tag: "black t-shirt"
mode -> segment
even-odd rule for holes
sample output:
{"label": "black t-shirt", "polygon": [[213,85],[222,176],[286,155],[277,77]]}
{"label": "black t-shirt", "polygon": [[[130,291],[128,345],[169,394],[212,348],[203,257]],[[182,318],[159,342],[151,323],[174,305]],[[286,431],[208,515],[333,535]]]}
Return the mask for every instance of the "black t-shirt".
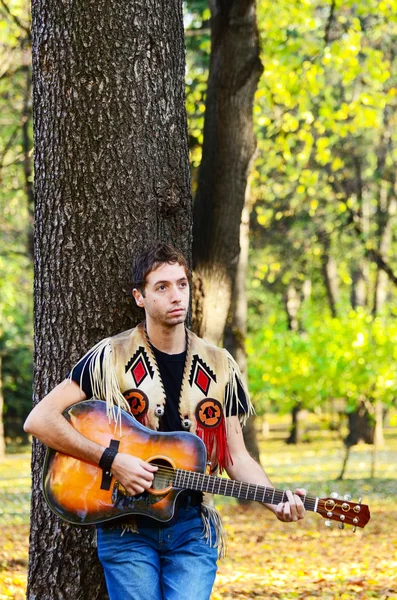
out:
{"label": "black t-shirt", "polygon": [[[159,430],[165,432],[180,431],[184,431],[178,409],[180,392],[183,376],[186,357],[186,351],[179,354],[168,354],[160,351],[153,346],[151,346],[157,362],[159,369],[166,396],[166,401],[164,414],[160,419]],[[89,364],[92,355],[89,354],[76,364],[71,373],[71,378],[81,387],[87,398],[91,398],[93,395],[89,374]],[[244,391],[239,382],[238,382],[239,412],[248,412],[248,407],[247,400]],[[238,414],[237,407],[237,402],[233,402],[231,412],[225,405],[225,415],[234,415]]]}

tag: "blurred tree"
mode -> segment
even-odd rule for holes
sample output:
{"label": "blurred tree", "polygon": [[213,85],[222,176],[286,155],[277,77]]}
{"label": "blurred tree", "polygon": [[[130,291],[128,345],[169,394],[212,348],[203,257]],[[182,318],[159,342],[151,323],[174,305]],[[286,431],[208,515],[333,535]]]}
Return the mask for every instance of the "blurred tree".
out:
{"label": "blurred tree", "polygon": [[[32,265],[31,261],[32,243],[32,223],[29,217],[33,211],[31,153],[31,108],[30,85],[31,80],[30,53],[31,47],[29,5],[25,0],[2,0],[0,7],[1,22],[0,35],[0,108],[1,114],[0,131],[0,234],[2,242],[0,254],[0,386],[0,453],[4,451],[3,418],[4,413],[6,435],[22,435],[22,419],[28,412],[31,402],[32,359],[31,354],[32,320]],[[4,397],[4,412],[2,404]]]}
{"label": "blurred tree", "polygon": [[[305,330],[299,306],[309,287],[317,301],[335,317],[343,318],[353,308],[365,306],[367,313],[379,314],[381,297],[383,301],[382,315],[396,311],[396,266],[393,250],[396,203],[396,62],[394,49],[397,32],[396,3],[392,0],[380,3],[367,0],[358,4],[332,2],[327,8],[315,1],[304,4],[282,2],[266,10],[257,10],[266,68],[257,93],[255,109],[260,151],[253,178],[253,190],[257,200],[254,245],[257,250],[257,279],[282,295],[290,325]],[[354,439],[367,435],[360,427]],[[361,403],[359,393],[356,398],[357,405]]]}
{"label": "blurred tree", "polygon": [[254,0],[216,0],[210,3],[211,15],[211,55],[205,111],[203,146],[194,206],[193,259],[196,284],[195,293],[194,328],[201,335],[217,343],[222,339],[231,301],[239,256],[240,225],[250,167],[256,146],[252,124],[253,98],[262,69],[260,60]]}
{"label": "blurred tree", "polygon": [[[255,2],[237,0],[232,2],[216,1],[209,2],[209,10],[197,2],[188,3],[191,10],[189,21],[196,26],[195,31],[203,31],[207,17],[211,17],[211,48],[208,87],[202,77],[205,54],[209,48],[206,32],[200,36],[200,43],[187,37],[191,60],[187,79],[188,83],[187,107],[192,109],[190,122],[193,168],[199,165],[197,182],[195,175],[193,185],[196,190],[194,206],[193,257],[194,271],[193,328],[202,336],[218,344],[224,336],[224,344],[237,360],[244,375],[246,375],[246,353],[245,349],[246,317],[245,281],[248,246],[248,218],[242,224],[242,214],[245,202],[249,197],[247,186],[249,172],[256,145],[252,123],[253,98],[262,68],[259,58],[258,32],[256,23]],[[251,420],[244,433],[250,453],[259,458],[254,427]],[[240,254],[240,238],[246,251]],[[205,105],[205,121],[201,115]]]}
{"label": "blurred tree", "polygon": [[[34,399],[35,403],[63,378],[75,360],[99,339],[130,327],[137,321],[128,286],[131,256],[151,240],[162,239],[172,242],[189,256],[191,241],[191,201],[184,89],[185,66],[181,4],[177,1],[157,5],[156,9],[135,0],[121,6],[106,1],[65,4],[35,0],[32,5],[35,139],[35,373]],[[28,598],[104,598],[105,591],[93,544],[92,532],[60,523],[44,505],[39,483],[45,448],[35,441],[33,448],[33,486]]]}

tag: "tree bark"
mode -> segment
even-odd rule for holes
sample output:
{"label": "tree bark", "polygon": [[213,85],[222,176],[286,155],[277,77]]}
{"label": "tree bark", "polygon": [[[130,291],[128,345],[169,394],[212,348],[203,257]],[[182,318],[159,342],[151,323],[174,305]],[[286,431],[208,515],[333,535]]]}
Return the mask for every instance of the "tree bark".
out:
{"label": "tree bark", "polygon": [[212,0],[211,5],[211,37],[212,45],[204,130],[203,155],[198,178],[198,187],[194,207],[193,259],[196,283],[196,292],[194,310],[194,328],[197,333],[216,343],[221,341],[229,310],[240,251],[239,244],[241,214],[243,209],[248,175],[256,144],[253,132],[252,113],[254,96],[262,69],[259,57],[259,44],[254,0]]}
{"label": "tree bark", "polygon": [[32,113],[31,102],[32,75],[30,66],[27,66],[25,73],[25,85],[22,118],[22,137],[23,159],[24,183],[28,212],[27,250],[30,260],[34,261],[34,200],[33,177],[32,151],[31,130]]}
{"label": "tree bark", "polygon": [[[293,282],[290,282],[283,296],[284,305],[287,317],[288,329],[297,333],[300,331],[299,310],[301,306],[303,298],[303,294],[295,288]],[[297,400],[293,406],[291,412],[291,425],[289,435],[286,441],[287,444],[296,444],[301,442],[303,437],[302,404],[300,400]]]}
{"label": "tree bark", "polygon": [[4,458],[6,449],[5,443],[4,428],[4,418],[3,420],[4,402],[3,390],[2,379],[2,356],[0,353],[0,459]]}
{"label": "tree bark", "polygon": [[283,301],[287,317],[288,330],[292,331],[299,332],[300,328],[299,315],[299,310],[301,306],[303,298],[302,293],[296,289],[295,285],[291,281],[283,295]]}
{"label": "tree bark", "polygon": [[374,419],[370,420],[370,416],[366,404],[362,401],[360,401],[357,409],[353,412],[348,414],[349,428],[349,433],[345,441],[346,446],[351,446],[357,444],[361,441],[368,444],[372,444],[374,440]]}
{"label": "tree bark", "polygon": [[[32,9],[33,27],[33,83],[35,155],[35,403],[63,378],[75,361],[96,341],[132,326],[139,320],[129,289],[130,265],[133,254],[155,239],[169,240],[190,257],[191,233],[191,201],[186,119],[184,104],[184,77],[185,73],[182,8],[180,0],[141,3],[137,0],[121,5],[103,0],[74,3],[34,0]],[[44,447],[36,441],[33,447],[32,470],[33,478],[28,600],[93,600],[107,597],[94,546],[92,529],[73,528],[55,518],[44,504],[40,486]]]}
{"label": "tree bark", "polygon": [[302,408],[302,403],[298,400],[293,407],[291,413],[291,419],[292,421],[289,435],[286,441],[287,444],[298,444],[303,441],[304,431],[304,420],[306,413]]}
{"label": "tree bark", "polygon": [[321,242],[323,249],[321,260],[322,271],[324,283],[327,294],[328,302],[332,317],[337,317],[337,307],[339,300],[339,291],[337,267],[336,262],[330,254],[330,236],[325,232],[321,231],[319,234],[319,238]]}
{"label": "tree bark", "polygon": [[[380,199],[378,213],[378,228],[379,242],[378,251],[383,256],[387,256],[390,251],[393,235],[392,223],[391,219],[397,214],[397,203],[395,198],[382,200]],[[387,273],[378,267],[376,275],[374,294],[373,311],[375,317],[382,309],[387,299],[388,287],[389,279]]]}
{"label": "tree bark", "polygon": [[354,310],[360,307],[365,307],[367,304],[368,284],[367,269],[367,265],[363,263],[364,264],[356,265],[351,274],[352,281],[351,292],[351,305]]}
{"label": "tree bark", "polygon": [[[247,385],[248,387],[247,358],[245,344],[247,332],[247,307],[246,284],[246,274],[248,265],[249,243],[249,221],[251,206],[249,195],[249,186],[247,187],[246,202],[242,214],[240,229],[240,251],[239,260],[228,321],[225,330],[225,334],[224,338],[225,346],[234,357],[238,364]],[[250,417],[247,422],[243,430],[243,435],[247,449],[252,457],[260,464],[260,453],[257,438],[255,424],[255,417]]]}

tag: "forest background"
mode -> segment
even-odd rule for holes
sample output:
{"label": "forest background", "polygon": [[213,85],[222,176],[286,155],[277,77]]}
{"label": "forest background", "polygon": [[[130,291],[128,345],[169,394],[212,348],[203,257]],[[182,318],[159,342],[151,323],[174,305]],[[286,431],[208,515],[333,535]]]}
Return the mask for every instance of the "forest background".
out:
{"label": "forest background", "polygon": [[[257,413],[256,432],[263,435],[273,415],[292,415],[288,442],[310,441],[313,421],[323,437],[333,436],[348,448],[360,441],[370,442],[376,450],[384,441],[384,427],[395,427],[397,307],[396,302],[397,266],[395,258],[396,230],[396,130],[397,89],[395,47],[397,28],[397,4],[391,0],[380,2],[364,0],[360,2],[257,2],[257,15],[263,72],[258,84],[253,109],[257,151],[252,167],[243,218],[242,234],[249,229],[249,256],[246,283],[248,307],[246,346],[249,383]],[[30,16],[27,2],[1,0],[0,49],[0,171],[1,239],[0,262],[0,405],[7,442],[24,441],[20,425],[31,406],[32,371],[33,189]],[[185,13],[187,58],[186,93],[193,193],[198,185],[198,172],[201,161],[210,46],[210,12],[205,2],[186,2]],[[0,425],[0,452],[4,452],[4,442]]]}
{"label": "forest background", "polygon": [[[393,0],[350,2],[280,2],[256,4],[263,72],[255,95],[253,110],[257,146],[243,218],[249,227],[249,265],[246,275],[248,309],[246,345],[250,387],[257,413],[292,413],[291,442],[305,434],[297,426],[302,409],[330,416],[330,427],[338,426],[340,415],[349,415],[350,443],[374,440],[375,431],[382,442],[382,424],[390,417],[396,394],[397,278],[396,245],[396,119],[397,101],[395,44],[397,31],[396,4]],[[28,2],[1,0],[0,50],[1,54],[0,93],[0,207],[1,250],[0,255],[0,404],[7,439],[22,437],[21,424],[31,405],[32,367],[32,252],[33,196],[30,21]],[[209,10],[205,1],[185,3],[187,61],[186,92],[193,193],[197,187],[197,175],[201,159],[210,47]],[[0,425],[0,453],[5,451]]]}

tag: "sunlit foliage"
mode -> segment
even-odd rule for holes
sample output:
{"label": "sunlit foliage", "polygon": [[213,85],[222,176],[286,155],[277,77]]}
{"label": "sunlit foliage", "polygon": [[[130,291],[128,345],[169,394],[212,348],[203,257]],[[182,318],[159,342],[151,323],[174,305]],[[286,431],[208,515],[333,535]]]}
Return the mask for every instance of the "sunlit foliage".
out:
{"label": "sunlit foliage", "polygon": [[250,372],[251,390],[258,411],[273,410],[289,411],[297,402],[304,408],[315,410],[324,406],[328,407],[333,399],[346,399],[346,410],[352,410],[360,399],[372,401],[379,400],[390,405],[394,402],[397,383],[397,325],[395,321],[388,322],[382,318],[369,316],[364,310],[350,311],[345,317],[335,318],[317,313],[309,305],[304,311],[307,315],[304,321],[305,329],[304,333],[287,330],[285,321],[277,321],[273,311],[249,339]]}

